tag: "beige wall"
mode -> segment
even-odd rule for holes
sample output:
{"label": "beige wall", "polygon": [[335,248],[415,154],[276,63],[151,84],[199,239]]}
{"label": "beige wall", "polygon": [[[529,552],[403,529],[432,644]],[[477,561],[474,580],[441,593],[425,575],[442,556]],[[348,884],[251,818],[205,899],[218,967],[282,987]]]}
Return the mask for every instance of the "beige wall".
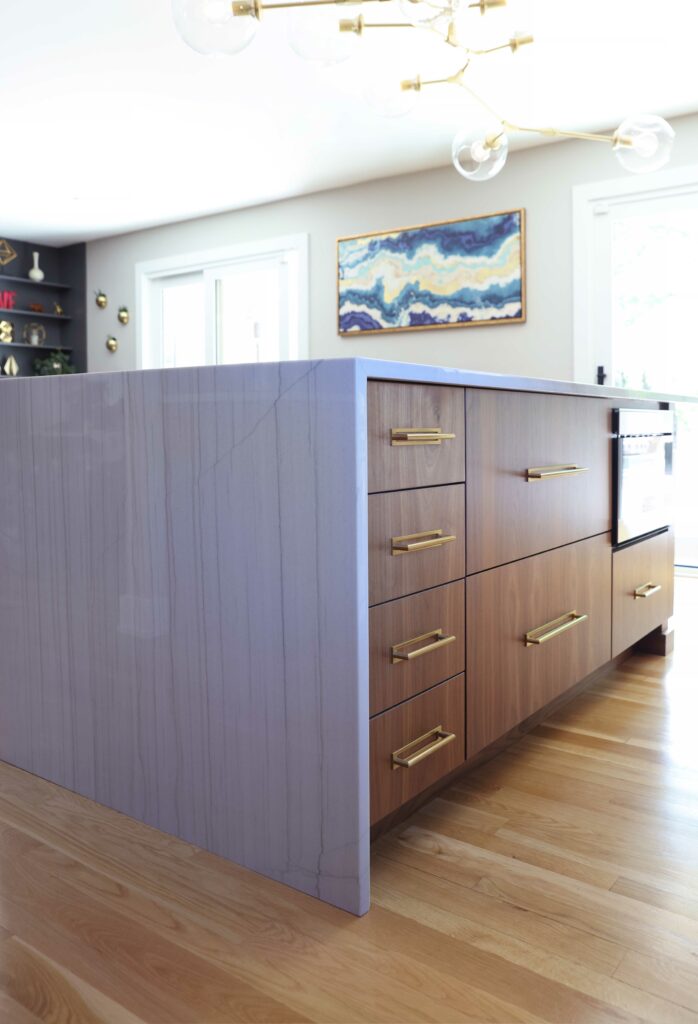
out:
{"label": "beige wall", "polygon": [[[512,154],[504,171],[490,183],[467,183],[450,167],[358,185],[106,239],[88,244],[88,296],[102,287],[109,294],[110,308],[105,314],[90,302],[88,311],[88,343],[89,370],[133,369],[136,365],[135,320],[137,315],[135,310],[135,264],[140,261],[287,234],[308,233],[310,238],[310,354],[313,359],[357,355],[569,380],[572,376],[572,186],[620,176],[623,174],[608,148],[599,144],[568,142],[537,147]],[[368,336],[359,340],[338,337],[336,329],[336,237],[523,207],[527,215],[528,323]],[[672,166],[698,162],[698,114],[672,121],[678,133]],[[136,315],[126,329],[116,322],[116,309],[126,304]],[[113,332],[120,340],[119,352],[112,356],[105,349],[106,335]]]}

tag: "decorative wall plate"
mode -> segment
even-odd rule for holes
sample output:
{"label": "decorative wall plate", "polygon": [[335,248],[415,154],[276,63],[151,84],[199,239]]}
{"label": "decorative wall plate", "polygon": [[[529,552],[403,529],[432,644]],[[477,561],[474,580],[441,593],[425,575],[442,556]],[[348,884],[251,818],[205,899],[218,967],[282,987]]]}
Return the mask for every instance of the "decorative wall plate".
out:
{"label": "decorative wall plate", "polygon": [[46,340],[47,334],[45,327],[42,324],[31,322],[24,327],[22,334],[23,340],[28,344],[35,346],[42,346]]}

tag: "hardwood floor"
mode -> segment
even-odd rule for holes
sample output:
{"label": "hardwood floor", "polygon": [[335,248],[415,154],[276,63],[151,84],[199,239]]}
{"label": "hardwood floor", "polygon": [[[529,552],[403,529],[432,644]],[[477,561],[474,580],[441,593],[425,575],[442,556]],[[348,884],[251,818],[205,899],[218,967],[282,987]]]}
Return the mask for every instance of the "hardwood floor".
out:
{"label": "hardwood floor", "polygon": [[441,795],[374,846],[373,910],[360,921],[7,766],[0,766],[0,1020],[5,1023],[95,1024],[254,1022],[462,1022],[698,1022],[698,633],[698,579],[677,581],[677,643],[672,659],[639,655],[499,757]]}

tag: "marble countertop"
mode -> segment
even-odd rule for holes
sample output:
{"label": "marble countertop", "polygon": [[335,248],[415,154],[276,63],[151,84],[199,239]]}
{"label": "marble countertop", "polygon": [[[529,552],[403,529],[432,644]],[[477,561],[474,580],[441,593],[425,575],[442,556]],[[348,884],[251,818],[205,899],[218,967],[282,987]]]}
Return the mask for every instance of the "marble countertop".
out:
{"label": "marble countertop", "polygon": [[[355,380],[378,379],[518,391],[624,400],[641,400],[664,403],[698,403],[698,395],[682,395],[616,388],[576,382],[483,372],[457,368],[356,357],[348,359],[316,360],[299,361],[297,365],[301,372],[312,372],[322,363],[342,364],[348,370],[353,364]],[[217,370],[235,373],[247,374],[256,367],[282,365],[266,363],[262,364],[231,364],[193,368],[115,371],[74,375],[13,378],[15,384],[36,387],[55,386],[56,382],[102,378],[118,379],[157,374],[185,374],[196,368],[214,374]]]}
{"label": "marble countertop", "polygon": [[671,403],[682,402],[698,403],[698,395],[689,396],[641,391],[550,379],[524,377],[418,364],[360,358],[356,360],[367,378],[375,378],[411,382],[435,383],[502,390],[529,391],[554,394],[616,399],[636,399]]}

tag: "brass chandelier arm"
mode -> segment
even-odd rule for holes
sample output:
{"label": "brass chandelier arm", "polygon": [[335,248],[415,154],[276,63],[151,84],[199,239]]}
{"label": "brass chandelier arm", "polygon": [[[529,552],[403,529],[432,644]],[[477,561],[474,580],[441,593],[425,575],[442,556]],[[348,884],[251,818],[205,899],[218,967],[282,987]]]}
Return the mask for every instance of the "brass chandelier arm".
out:
{"label": "brass chandelier arm", "polygon": [[473,2],[468,5],[468,9],[479,9],[481,14],[482,15],[486,14],[488,9],[499,7],[506,6],[507,0],[477,0],[477,2]]}
{"label": "brass chandelier arm", "polygon": [[343,33],[350,32],[360,36],[368,29],[380,29],[415,28],[410,23],[367,23],[362,14],[353,19],[340,19],[339,24],[339,31]]}
{"label": "brass chandelier arm", "polygon": [[522,132],[538,134],[550,137],[572,138],[585,141],[592,141],[620,145],[631,146],[633,139],[621,136],[616,133],[610,134],[594,133],[566,130],[550,127],[533,127],[517,125],[503,119],[501,123],[506,130],[516,132]]}
{"label": "brass chandelier arm", "polygon": [[368,3],[381,3],[390,2],[390,0],[281,0],[277,2],[267,3],[262,0],[233,0],[232,5],[233,16],[251,16],[259,19],[263,11],[272,10],[298,8],[309,8],[325,6],[344,6]]}
{"label": "brass chandelier arm", "polygon": [[[621,136],[616,133],[611,134],[595,133],[565,130],[551,127],[541,127],[524,126],[512,123],[498,113],[476,92],[465,83],[463,79],[466,68],[461,69],[456,75],[445,81],[452,81],[460,86],[485,110],[501,125],[503,130],[510,132],[522,132],[543,135],[548,137],[571,138],[587,141],[591,141],[624,146],[632,146],[633,142],[631,138]],[[497,141],[502,136],[498,135],[489,135],[485,141],[488,146],[495,146]]]}
{"label": "brass chandelier arm", "polygon": [[414,90],[419,91],[422,87],[443,84],[449,84],[462,85],[462,77],[470,64],[469,60],[466,64],[452,75],[437,79],[425,80],[418,76],[417,78],[409,80],[405,80],[400,83],[403,90]]}
{"label": "brass chandelier arm", "polygon": [[482,56],[497,52],[504,50],[509,50],[515,52],[522,46],[534,43],[534,38],[531,34],[525,36],[513,36],[508,42],[492,47],[485,49],[478,49],[464,48],[470,54],[476,56]]}

